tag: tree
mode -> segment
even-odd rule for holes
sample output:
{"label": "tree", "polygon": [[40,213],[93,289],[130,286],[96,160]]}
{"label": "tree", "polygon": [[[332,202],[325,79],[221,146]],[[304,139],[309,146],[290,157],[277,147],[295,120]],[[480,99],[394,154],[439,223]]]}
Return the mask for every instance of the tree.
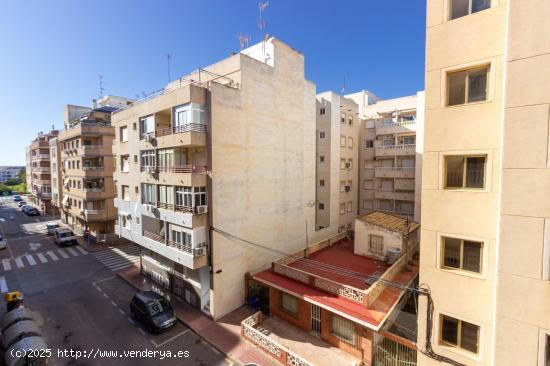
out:
{"label": "tree", "polygon": [[6,185],[11,186],[17,185],[21,183],[21,180],[18,178],[9,178],[11,179],[7,179],[5,183]]}

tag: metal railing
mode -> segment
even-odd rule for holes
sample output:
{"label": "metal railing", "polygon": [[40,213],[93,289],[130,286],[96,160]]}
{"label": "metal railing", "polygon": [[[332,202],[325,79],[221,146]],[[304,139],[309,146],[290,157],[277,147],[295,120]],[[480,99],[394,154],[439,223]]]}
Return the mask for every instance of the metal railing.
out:
{"label": "metal railing", "polygon": [[100,171],[104,170],[104,166],[83,166],[82,169],[84,171]]}
{"label": "metal railing", "polygon": [[398,149],[415,149],[415,144],[402,144],[400,145],[382,145],[377,147],[383,149],[385,150]]}
{"label": "metal railing", "polygon": [[[181,165],[179,166],[159,166],[153,167],[156,172],[171,173],[207,173],[207,165]],[[141,167],[143,172],[145,167]]]}
{"label": "metal railing", "polygon": [[377,171],[384,172],[414,172],[415,168],[416,167],[375,167],[376,172]]}
{"label": "metal railing", "polygon": [[103,187],[90,188],[84,187],[82,190],[85,192],[104,192],[105,190],[105,188]]}
{"label": "metal railing", "polygon": [[143,232],[143,236],[153,240],[160,243],[165,244],[166,244],[165,239],[165,238],[157,234],[144,230]]}

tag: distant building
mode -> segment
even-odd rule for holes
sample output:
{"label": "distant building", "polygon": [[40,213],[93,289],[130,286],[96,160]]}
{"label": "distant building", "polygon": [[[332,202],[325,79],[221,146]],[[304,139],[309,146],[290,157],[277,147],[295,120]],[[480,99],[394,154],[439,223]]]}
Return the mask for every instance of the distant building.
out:
{"label": "distant building", "polygon": [[0,183],[5,183],[7,180],[12,179],[16,179],[20,171],[26,167],[23,166],[0,166]]}

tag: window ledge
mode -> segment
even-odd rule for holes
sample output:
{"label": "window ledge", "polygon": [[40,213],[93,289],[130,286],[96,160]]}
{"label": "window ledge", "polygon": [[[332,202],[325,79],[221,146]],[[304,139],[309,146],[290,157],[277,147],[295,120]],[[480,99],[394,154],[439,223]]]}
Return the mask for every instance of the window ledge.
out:
{"label": "window ledge", "polygon": [[475,354],[465,350],[452,346],[450,346],[444,343],[439,342],[438,345],[441,348],[452,353],[457,354],[475,361],[481,361],[480,353],[476,354]]}
{"label": "window ledge", "polygon": [[448,268],[442,267],[438,268],[442,271],[453,274],[483,280],[487,279],[486,278],[483,272],[479,274],[474,272],[470,272],[463,270],[458,269],[454,270]]}
{"label": "window ledge", "polygon": [[458,108],[471,106],[485,104],[491,103],[495,101],[494,99],[490,99],[483,101],[466,103],[462,104],[452,105],[444,105],[444,108]]}
{"label": "window ledge", "polygon": [[447,188],[443,187],[442,189],[443,191],[456,192],[464,192],[483,193],[491,193],[493,192],[485,188]]}

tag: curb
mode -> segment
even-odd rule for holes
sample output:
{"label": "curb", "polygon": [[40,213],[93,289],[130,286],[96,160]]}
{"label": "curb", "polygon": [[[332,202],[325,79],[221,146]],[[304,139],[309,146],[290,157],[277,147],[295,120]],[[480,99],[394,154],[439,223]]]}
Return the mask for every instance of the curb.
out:
{"label": "curb", "polygon": [[[229,355],[222,350],[220,348],[207,338],[203,337],[189,324],[185,321],[176,313],[176,318],[196,334],[202,339],[204,340],[211,346],[222,354],[226,356],[226,358],[230,360],[234,365],[244,365],[239,361],[237,361],[234,359]],[[136,289],[141,291],[142,289],[137,286],[133,283],[127,279],[120,273],[116,273],[116,276],[122,279]]]}

